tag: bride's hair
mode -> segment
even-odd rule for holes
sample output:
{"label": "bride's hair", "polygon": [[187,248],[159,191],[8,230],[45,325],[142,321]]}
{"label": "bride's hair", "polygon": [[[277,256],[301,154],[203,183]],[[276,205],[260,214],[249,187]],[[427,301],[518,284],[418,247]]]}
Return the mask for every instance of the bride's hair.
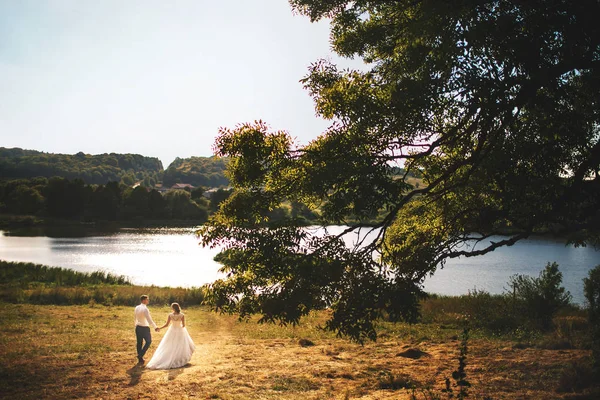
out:
{"label": "bride's hair", "polygon": [[179,304],[175,302],[171,304],[172,309],[178,314],[181,312],[181,309]]}

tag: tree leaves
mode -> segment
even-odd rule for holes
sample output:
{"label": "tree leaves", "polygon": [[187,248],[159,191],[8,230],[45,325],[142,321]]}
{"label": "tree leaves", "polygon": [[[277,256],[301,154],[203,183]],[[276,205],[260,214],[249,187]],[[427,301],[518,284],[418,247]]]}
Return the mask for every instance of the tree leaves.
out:
{"label": "tree leaves", "polygon": [[[533,234],[559,234],[578,244],[598,243],[600,236],[600,111],[600,28],[592,16],[600,14],[598,1],[459,1],[343,1],[291,0],[294,10],[315,20],[331,18],[331,46],[341,56],[360,57],[368,63],[368,71],[340,70],[328,61],[315,61],[302,83],[313,98],[317,115],[331,121],[330,127],[307,146],[296,146],[285,132],[271,132],[263,121],[221,130],[214,147],[219,155],[233,157],[228,170],[235,192],[200,232],[205,245],[221,245],[237,256],[226,259],[231,276],[213,286],[227,312],[262,313],[265,321],[294,322],[311,308],[326,307],[333,311],[327,327],[357,340],[374,339],[373,321],[385,314],[411,319],[415,316],[420,283],[449,257],[480,255]],[[285,202],[303,203],[318,215],[320,224],[348,224],[346,236],[377,220],[375,236],[347,249],[341,235],[308,236],[290,216],[277,221],[277,230],[269,213]],[[423,186],[413,187],[393,173],[398,168],[423,176]],[[499,233],[509,236],[484,246],[488,238]]]}

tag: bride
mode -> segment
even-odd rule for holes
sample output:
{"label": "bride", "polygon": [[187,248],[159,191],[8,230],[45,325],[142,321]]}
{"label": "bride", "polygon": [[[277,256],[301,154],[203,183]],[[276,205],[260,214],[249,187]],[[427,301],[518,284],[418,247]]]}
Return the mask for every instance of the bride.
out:
{"label": "bride", "polygon": [[195,346],[186,328],[185,318],[178,303],[173,303],[171,306],[173,312],[168,315],[168,319],[164,326],[157,329],[161,329],[171,325],[164,336],[148,364],[146,368],[153,369],[169,369],[182,367],[189,362],[195,349]]}

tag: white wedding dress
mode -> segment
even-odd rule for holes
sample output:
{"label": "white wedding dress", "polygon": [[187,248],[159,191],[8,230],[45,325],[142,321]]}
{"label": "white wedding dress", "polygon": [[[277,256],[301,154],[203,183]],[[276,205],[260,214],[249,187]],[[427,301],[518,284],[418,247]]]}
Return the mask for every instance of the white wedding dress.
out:
{"label": "white wedding dress", "polygon": [[152,369],[170,369],[183,367],[189,362],[195,349],[195,345],[186,328],[182,326],[183,313],[176,314],[172,313],[169,315],[171,323],[167,331],[149,362],[148,361],[147,368]]}

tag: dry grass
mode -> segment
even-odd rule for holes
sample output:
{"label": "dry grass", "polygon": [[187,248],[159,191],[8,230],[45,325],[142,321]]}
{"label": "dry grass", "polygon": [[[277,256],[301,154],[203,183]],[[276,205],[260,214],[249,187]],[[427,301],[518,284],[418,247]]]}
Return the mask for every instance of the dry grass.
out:
{"label": "dry grass", "polygon": [[[458,343],[455,330],[429,326],[384,325],[379,341],[360,346],[335,337],[317,328],[324,316],[316,313],[297,328],[238,322],[234,317],[213,314],[202,308],[186,309],[188,328],[198,348],[188,367],[166,371],[151,371],[136,366],[134,333],[131,307],[45,306],[0,304],[0,397],[26,399],[52,398],[131,399],[193,398],[210,399],[328,399],[332,398],[391,399],[410,398],[411,387],[420,390],[429,388],[438,393],[457,364]],[[572,394],[556,392],[562,370],[571,363],[585,361],[589,352],[581,350],[547,350],[532,348],[518,349],[513,342],[476,338],[471,340],[467,371],[472,386],[470,398],[517,399],[573,398]],[[157,323],[168,313],[168,308],[150,305]],[[152,354],[162,336],[162,332],[153,334],[154,341],[148,356]],[[313,342],[314,346],[301,346],[307,341]]]}

